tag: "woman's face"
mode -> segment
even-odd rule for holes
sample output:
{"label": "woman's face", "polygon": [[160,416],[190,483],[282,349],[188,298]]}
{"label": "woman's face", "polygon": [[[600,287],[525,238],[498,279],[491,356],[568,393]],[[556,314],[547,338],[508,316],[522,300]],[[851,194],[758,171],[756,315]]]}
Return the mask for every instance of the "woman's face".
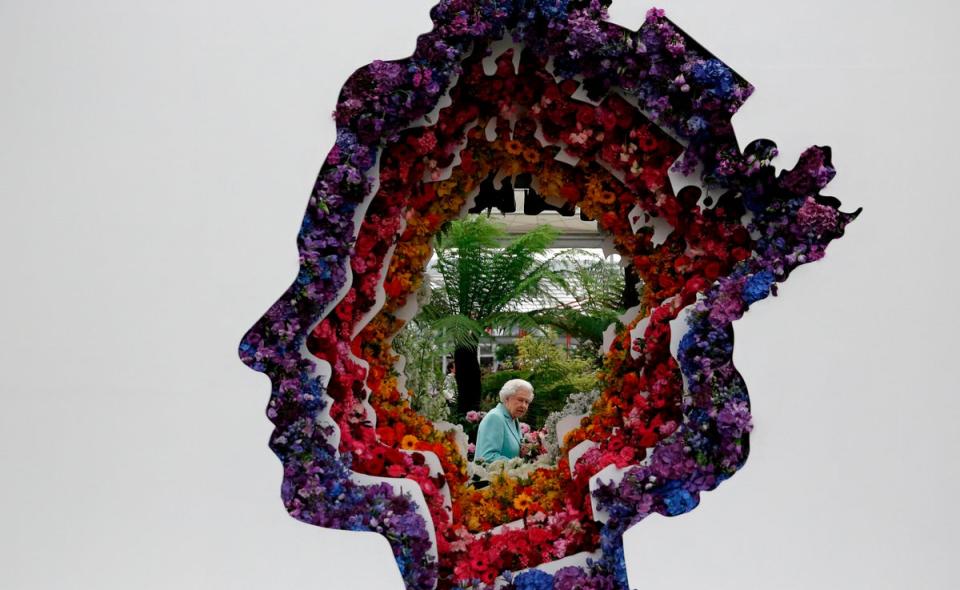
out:
{"label": "woman's face", "polygon": [[509,413],[515,418],[520,419],[525,415],[533,399],[533,393],[526,389],[521,389],[507,398],[505,405]]}

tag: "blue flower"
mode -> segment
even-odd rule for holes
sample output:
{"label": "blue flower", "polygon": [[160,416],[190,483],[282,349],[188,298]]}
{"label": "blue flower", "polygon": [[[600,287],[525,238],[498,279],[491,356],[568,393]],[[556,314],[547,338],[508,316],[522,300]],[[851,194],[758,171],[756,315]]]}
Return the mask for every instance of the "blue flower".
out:
{"label": "blue flower", "polygon": [[663,500],[668,516],[674,516],[688,512],[697,506],[698,500],[688,491],[682,487],[679,481],[673,481],[664,488],[664,493]]}
{"label": "blue flower", "polygon": [[566,14],[568,0],[538,0],[538,7],[543,14],[549,18],[557,18]]}
{"label": "blue flower", "polygon": [[765,270],[755,274],[747,280],[742,292],[742,298],[748,305],[765,298],[769,295],[771,286],[774,281],[774,276],[772,272]]}
{"label": "blue flower", "polygon": [[530,570],[517,576],[515,580],[515,588],[518,590],[552,590],[553,586],[553,576],[542,571],[538,570]]}
{"label": "blue flower", "polygon": [[695,355],[690,352],[696,353],[698,349],[696,339],[696,334],[693,329],[689,329],[681,338],[678,351],[678,356],[680,363],[682,372],[689,378],[696,374],[699,367],[694,360]]}
{"label": "blue flower", "polygon": [[690,118],[687,122],[688,127],[692,133],[698,133],[708,128],[707,121],[703,117],[695,116]]}
{"label": "blue flower", "polygon": [[733,93],[735,86],[735,81],[732,72],[727,66],[717,59],[711,59],[695,63],[692,68],[691,73],[692,79],[701,87],[708,92],[722,99],[729,98]]}

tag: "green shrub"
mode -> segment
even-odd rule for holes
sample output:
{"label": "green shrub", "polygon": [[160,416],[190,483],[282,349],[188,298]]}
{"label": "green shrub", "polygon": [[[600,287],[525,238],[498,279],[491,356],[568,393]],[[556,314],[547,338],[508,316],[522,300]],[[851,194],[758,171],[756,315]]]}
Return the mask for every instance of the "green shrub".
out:
{"label": "green shrub", "polygon": [[507,344],[501,344],[497,346],[495,356],[498,362],[508,364],[512,364],[517,358],[519,354],[519,349],[515,343],[509,343]]}

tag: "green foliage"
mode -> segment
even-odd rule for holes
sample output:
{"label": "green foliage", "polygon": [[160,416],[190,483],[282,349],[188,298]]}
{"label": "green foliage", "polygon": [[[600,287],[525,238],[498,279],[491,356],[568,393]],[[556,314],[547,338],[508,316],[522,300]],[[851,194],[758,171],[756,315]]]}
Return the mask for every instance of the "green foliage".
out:
{"label": "green foliage", "polygon": [[[597,387],[596,370],[604,331],[622,315],[621,300],[624,288],[623,269],[618,265],[582,251],[568,251],[550,256],[547,250],[559,232],[548,225],[509,240],[504,229],[481,215],[450,222],[437,237],[435,269],[440,279],[431,286],[431,298],[416,320],[431,332],[423,337],[430,341],[419,345],[456,347],[458,361],[457,386],[460,391],[458,418],[471,409],[488,410],[498,402],[498,390],[510,378],[523,378],[533,383],[536,397],[526,420],[537,428],[551,411],[560,410],[569,394]],[[548,326],[576,338],[580,347],[572,354],[553,343],[553,336],[528,336],[515,345],[498,346],[497,359],[504,363],[516,359],[520,371],[505,370],[480,378],[480,370],[469,351],[475,351],[488,330],[518,328],[538,334]],[[408,370],[408,386],[414,389],[415,409],[423,393],[439,389],[439,356],[431,367]]]}
{"label": "green foliage", "polygon": [[436,248],[437,261],[435,268],[440,277],[440,283],[434,286],[429,304],[422,309],[424,318],[458,345],[475,347],[486,329],[518,326],[533,330],[538,324],[532,313],[520,311],[524,307],[544,308],[556,304],[550,288],[564,285],[562,273],[555,271],[557,256],[547,256],[545,252],[559,233],[555,228],[545,225],[507,242],[504,228],[480,216],[451,222],[439,236]]}
{"label": "green foliage", "polygon": [[495,350],[495,357],[499,363],[512,363],[517,360],[519,353],[519,349],[515,343],[509,343],[507,344],[499,344]]}
{"label": "green foliage", "polygon": [[562,409],[568,396],[573,393],[590,390],[597,386],[596,369],[590,361],[571,355],[563,348],[554,343],[554,335],[548,332],[545,336],[528,335],[518,341],[520,366],[530,372],[529,380],[535,389],[535,400],[529,412],[528,421],[538,429],[549,413]]}
{"label": "green foliage", "polygon": [[502,370],[487,375],[482,379],[481,392],[482,398],[494,398],[499,400],[499,392],[503,385],[509,380],[517,378],[530,381],[530,371],[522,370]]}
{"label": "green foliage", "polygon": [[551,384],[563,382],[572,385],[575,389],[585,391],[591,389],[596,383],[596,377],[592,365],[584,359],[571,355],[563,348],[554,343],[554,335],[548,332],[545,336],[528,335],[518,341],[520,367],[527,369],[533,373],[534,377]]}
{"label": "green foliage", "polygon": [[565,260],[564,279],[567,293],[574,298],[572,302],[542,310],[535,315],[540,325],[549,326],[572,336],[597,352],[602,348],[603,334],[610,324],[618,323],[620,315],[625,311],[621,304],[624,288],[623,270],[619,264],[608,262],[604,258],[582,252],[577,252]]}
{"label": "green foliage", "polygon": [[441,338],[438,331],[430,325],[415,318],[404,326],[393,339],[392,346],[396,352],[403,355],[406,360],[403,372],[406,377],[406,386],[411,394],[411,406],[422,415],[434,421],[449,419],[450,411],[445,389],[449,389],[450,384],[445,384],[442,361],[444,355],[452,353],[452,346]]}

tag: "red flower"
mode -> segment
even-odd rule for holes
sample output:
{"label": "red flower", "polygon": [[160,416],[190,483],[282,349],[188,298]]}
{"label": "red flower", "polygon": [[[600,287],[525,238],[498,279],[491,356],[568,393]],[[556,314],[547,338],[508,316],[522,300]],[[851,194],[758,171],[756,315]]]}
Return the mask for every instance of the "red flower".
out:
{"label": "red flower", "polygon": [[577,186],[566,184],[560,189],[561,196],[568,201],[574,203],[580,200],[580,190]]}
{"label": "red flower", "polygon": [[567,79],[561,82],[559,88],[561,93],[566,96],[570,96],[575,93],[578,87],[579,87],[579,83],[571,79]]}
{"label": "red flower", "polygon": [[641,150],[645,152],[650,152],[655,150],[658,145],[656,138],[648,130],[644,129],[637,133],[637,143]]}
{"label": "red flower", "polygon": [[637,431],[639,446],[647,448],[653,447],[659,439],[653,428],[640,428]]}
{"label": "red flower", "polygon": [[[677,224],[677,219],[681,210],[681,206],[678,200],[672,196],[668,196],[662,200],[660,207],[666,220],[676,227]],[[655,176],[658,180],[658,182],[662,182],[663,175],[657,171],[656,175],[648,175],[652,178]],[[646,169],[644,175],[645,181],[648,176]]]}
{"label": "red flower", "polygon": [[593,108],[588,106],[580,106],[577,111],[577,122],[586,128],[595,122],[595,114]]}
{"label": "red flower", "polygon": [[468,174],[473,174],[477,168],[473,158],[472,152],[468,150],[464,149],[460,154],[461,160],[460,166],[463,171]]}
{"label": "red flower", "polygon": [[668,275],[664,274],[657,277],[657,281],[662,289],[668,290],[673,289],[676,285],[676,283],[672,277]]}
{"label": "red flower", "polygon": [[470,565],[472,570],[478,574],[481,574],[486,571],[489,567],[489,563],[484,555],[480,554],[472,557],[470,561]]}
{"label": "red flower", "polygon": [[610,132],[616,127],[617,123],[617,118],[616,114],[609,110],[599,110],[598,113],[601,123],[605,131]]}
{"label": "red flower", "polygon": [[654,191],[660,188],[664,185],[665,174],[660,170],[652,166],[645,166],[641,174],[641,177],[644,183],[649,190]]}
{"label": "red flower", "polygon": [[733,231],[731,236],[734,243],[738,245],[743,245],[748,243],[751,239],[748,230],[741,226],[737,226]]}
{"label": "red flower", "polygon": [[387,281],[384,285],[384,289],[388,297],[395,298],[405,291],[404,290],[402,283],[396,278]]}
{"label": "red flower", "polygon": [[719,277],[721,272],[721,268],[720,264],[716,261],[710,261],[705,265],[703,270],[704,274],[708,279],[712,281]]}
{"label": "red flower", "polygon": [[750,251],[744,248],[740,247],[736,247],[732,249],[731,254],[736,261],[741,261],[745,260],[750,257]]}
{"label": "red flower", "polygon": [[376,458],[372,458],[366,462],[364,467],[367,474],[372,475],[380,475],[383,471],[384,466],[384,462],[382,458],[378,458],[374,457]]}
{"label": "red flower", "polygon": [[699,277],[693,277],[686,282],[685,289],[688,293],[693,294],[702,291],[706,286],[706,282],[703,278]]}
{"label": "red flower", "polygon": [[647,274],[650,270],[652,266],[652,262],[648,256],[638,256],[634,258],[634,264],[640,274]]}
{"label": "red flower", "polygon": [[607,448],[612,452],[617,452],[624,447],[625,442],[622,436],[618,434],[613,436],[608,439]]}

